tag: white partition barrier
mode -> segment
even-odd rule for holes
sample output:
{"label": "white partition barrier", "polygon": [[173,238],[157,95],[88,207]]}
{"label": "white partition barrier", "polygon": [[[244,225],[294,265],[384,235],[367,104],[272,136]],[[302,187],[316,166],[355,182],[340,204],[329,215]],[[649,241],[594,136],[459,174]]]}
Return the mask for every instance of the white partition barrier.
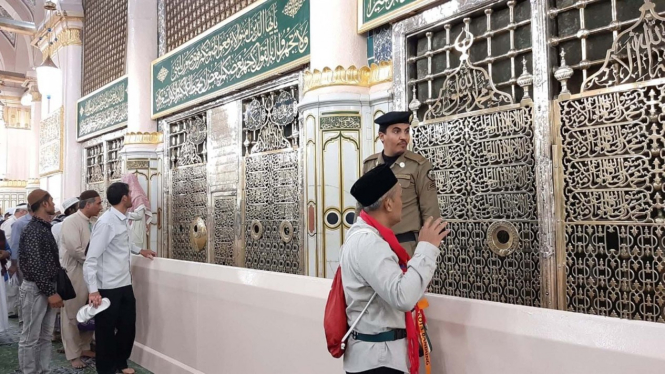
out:
{"label": "white partition barrier", "polygon": [[[171,260],[134,258],[132,269],[137,305],[137,335],[132,360],[157,374],[185,373],[282,374],[343,374],[341,359],[333,359],[327,352],[322,324],[323,311],[331,280]],[[434,353],[432,373],[461,374],[554,374],[588,374],[665,373],[665,325],[600,317],[543,309],[523,307],[429,294],[430,307],[427,312]]]}

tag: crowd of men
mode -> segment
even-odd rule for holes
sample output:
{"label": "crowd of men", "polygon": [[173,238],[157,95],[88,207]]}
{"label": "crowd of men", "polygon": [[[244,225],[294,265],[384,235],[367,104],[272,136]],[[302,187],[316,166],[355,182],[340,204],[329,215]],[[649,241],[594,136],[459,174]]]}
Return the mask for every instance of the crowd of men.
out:
{"label": "crowd of men", "polygon": [[[410,112],[390,112],[376,119],[384,150],[364,160],[363,174],[350,190],[357,201],[356,221],[347,234],[340,258],[340,265],[346,309],[347,326],[355,326],[346,345],[343,369],[348,373],[418,373],[422,355],[429,373],[429,340],[423,321],[427,303],[423,296],[435,272],[441,242],[449,233],[440,215],[437,197],[437,187],[429,160],[409,150],[411,117]],[[6,239],[6,252],[0,251],[0,262],[10,256],[8,274],[18,274],[20,281],[20,315],[23,321],[19,352],[20,368],[24,374],[48,372],[52,336],[56,312],[60,309],[62,337],[67,357],[74,367],[83,367],[82,356],[96,357],[97,373],[134,373],[127,365],[134,341],[136,308],[129,268],[131,252],[152,258],[154,252],[140,249],[129,238],[128,210],[133,206],[129,185],[125,183],[113,183],[107,191],[107,200],[112,207],[102,215],[93,227],[91,219],[101,211],[101,199],[95,191],[84,191],[77,200],[79,210],[74,213],[70,200],[63,207],[67,217],[52,226],[56,213],[52,198],[46,191],[36,190],[29,194],[28,203],[17,207],[2,225]],[[95,316],[96,353],[91,351],[92,334],[80,331],[75,315],[86,302],[96,308],[105,301],[111,306]],[[61,266],[65,268],[77,295],[74,299],[63,301],[56,291],[56,276]]]}
{"label": "crowd of men", "polygon": [[[51,362],[52,342],[57,319],[60,323],[61,337],[66,357],[74,368],[86,368],[83,357],[95,358],[97,373],[114,374],[119,371],[126,374],[135,372],[127,365],[134,341],[136,312],[130,272],[130,254],[138,254],[153,259],[154,252],[137,247],[130,239],[130,228],[127,216],[132,206],[132,197],[128,183],[117,182],[111,185],[105,193],[111,207],[92,224],[102,210],[102,199],[95,190],[84,191],[77,197],[68,199],[62,204],[64,215],[56,211],[52,196],[46,190],[38,189],[27,195],[27,202],[9,210],[0,227],[0,260],[4,279],[0,284],[0,291],[5,291],[5,285],[19,286],[18,297],[10,293],[8,298],[0,298],[0,332],[6,325],[7,316],[18,318],[21,326],[18,355],[20,372],[24,374],[48,373]],[[94,323],[77,320],[77,314],[82,307],[98,308],[102,303],[102,298],[107,300],[105,310],[94,313]],[[62,282],[62,268],[77,295],[65,301],[58,292]],[[91,347],[94,336],[95,348]]]}

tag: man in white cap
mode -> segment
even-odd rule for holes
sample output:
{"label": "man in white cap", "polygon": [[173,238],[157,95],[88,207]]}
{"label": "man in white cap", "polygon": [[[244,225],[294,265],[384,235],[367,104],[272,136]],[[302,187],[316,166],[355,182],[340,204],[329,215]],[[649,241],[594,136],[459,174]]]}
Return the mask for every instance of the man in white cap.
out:
{"label": "man in white cap", "polygon": [[62,340],[67,360],[71,363],[73,368],[78,369],[87,367],[80,357],[96,357],[90,347],[93,331],[79,331],[76,317],[78,310],[88,302],[88,290],[83,275],[83,267],[86,257],[86,251],[92,229],[91,218],[95,217],[102,211],[102,201],[98,193],[92,189],[81,193],[78,211],[66,219],[62,224],[62,233],[60,241],[60,249],[63,254],[61,263],[67,272],[76,293],[76,298],[64,302],[65,307],[61,309],[61,318]]}
{"label": "man in white cap", "polygon": [[79,197],[73,197],[64,201],[62,205],[63,210],[64,214],[57,217],[52,221],[53,226],[52,229],[52,233],[58,244],[59,250],[59,256],[61,263],[62,261],[64,252],[63,248],[61,244],[61,236],[62,224],[65,219],[75,213],[78,209]]}
{"label": "man in white cap", "polygon": [[15,222],[16,222],[28,213],[28,209],[27,204],[23,203],[16,206],[14,209],[13,215],[3,223],[0,227],[5,233],[7,239],[11,247],[12,239],[12,228]]}

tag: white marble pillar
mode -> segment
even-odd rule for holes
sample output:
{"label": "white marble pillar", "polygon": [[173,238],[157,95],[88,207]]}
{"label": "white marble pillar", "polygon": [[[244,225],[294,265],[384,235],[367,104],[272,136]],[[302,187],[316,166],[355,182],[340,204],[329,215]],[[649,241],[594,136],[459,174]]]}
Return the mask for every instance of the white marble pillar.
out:
{"label": "white marble pillar", "polygon": [[338,65],[346,68],[353,65],[359,68],[367,64],[367,40],[366,36],[357,34],[357,20],[356,16],[357,0],[338,0],[334,1],[310,1],[311,46],[311,57],[310,62],[311,68],[321,70],[326,67],[334,69]]}
{"label": "white marble pillar", "polygon": [[41,110],[42,105],[41,98],[36,101],[38,95],[33,95],[33,100],[31,106],[31,118],[30,141],[31,145],[29,153],[29,165],[28,182],[26,188],[26,192],[27,194],[40,187],[39,174],[39,134],[42,109]]}
{"label": "white marble pillar", "polygon": [[[370,68],[367,64],[367,36],[357,34],[356,0],[340,0],[336,1],[314,1],[310,2],[311,16],[311,70],[306,73],[304,97],[301,102],[299,109],[304,122],[305,168],[306,172],[307,227],[308,275],[332,278],[338,265],[339,250],[354,219],[355,200],[350,193],[351,186],[359,177],[363,159],[376,151],[373,118],[388,110],[391,99],[390,84],[372,87],[381,81],[371,77],[380,77],[378,66]],[[375,105],[384,105],[379,112]]]}
{"label": "white marble pillar", "polygon": [[156,133],[157,128],[156,121],[151,119],[151,62],[158,57],[157,34],[158,21],[157,6],[157,0],[128,1],[127,48],[128,104],[128,114],[127,133],[125,137],[125,145],[120,154],[124,162],[124,171],[128,173],[135,173],[150,202],[154,223],[147,232],[146,247],[161,253],[158,243],[160,243],[157,219],[161,210],[161,169],[162,139],[161,134]]}
{"label": "white marble pillar", "polygon": [[61,66],[63,73],[63,88],[62,105],[64,112],[64,137],[63,168],[61,186],[62,184],[61,196],[61,202],[70,197],[78,196],[82,191],[83,185],[82,172],[82,146],[77,140],[77,128],[76,124],[77,110],[77,102],[81,97],[82,57],[82,45],[75,44],[62,47],[57,53],[59,56],[59,60],[64,64]]}
{"label": "white marble pillar", "polygon": [[157,0],[142,0],[140,1],[128,1],[127,34],[127,58],[126,62],[128,79],[128,132],[151,132],[156,131],[156,122],[151,119],[151,62],[158,57],[157,40]]}

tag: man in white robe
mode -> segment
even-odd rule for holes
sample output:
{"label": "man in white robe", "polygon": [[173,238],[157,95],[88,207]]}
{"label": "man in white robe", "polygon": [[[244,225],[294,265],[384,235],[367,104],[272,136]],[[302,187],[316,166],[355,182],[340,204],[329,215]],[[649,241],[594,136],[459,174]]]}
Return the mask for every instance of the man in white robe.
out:
{"label": "man in white robe", "polygon": [[73,368],[78,369],[86,367],[80,357],[96,357],[90,349],[93,331],[79,331],[76,316],[78,310],[88,302],[88,292],[83,273],[83,267],[86,257],[86,251],[90,238],[92,227],[91,218],[97,216],[102,209],[102,200],[96,191],[91,190],[82,192],[80,197],[79,210],[65,219],[62,224],[60,247],[63,251],[63,258],[62,265],[66,270],[76,293],[75,299],[64,301],[65,307],[61,309],[61,334],[66,357],[70,362]]}

